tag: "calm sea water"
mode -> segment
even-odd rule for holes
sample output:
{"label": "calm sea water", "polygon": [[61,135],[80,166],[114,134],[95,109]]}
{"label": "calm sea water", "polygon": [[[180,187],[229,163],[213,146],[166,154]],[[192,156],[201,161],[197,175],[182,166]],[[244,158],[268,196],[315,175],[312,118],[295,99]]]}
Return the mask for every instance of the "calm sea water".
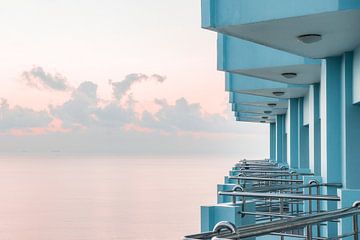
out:
{"label": "calm sea water", "polygon": [[135,159],[62,157],[44,158],[2,158],[0,160],[0,240],[82,240],[149,239],[160,240],[180,239],[185,234],[197,232],[200,228],[200,205],[215,203],[216,199],[216,183],[223,182],[223,177],[236,160],[235,158],[182,158]]}

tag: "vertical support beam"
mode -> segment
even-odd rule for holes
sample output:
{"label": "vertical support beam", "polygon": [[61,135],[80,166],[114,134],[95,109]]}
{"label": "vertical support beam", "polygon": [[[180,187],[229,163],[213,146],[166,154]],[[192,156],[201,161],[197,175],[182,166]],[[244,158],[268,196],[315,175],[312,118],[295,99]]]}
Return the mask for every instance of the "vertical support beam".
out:
{"label": "vertical support beam", "polygon": [[299,139],[298,143],[298,147],[299,151],[298,152],[298,158],[299,162],[298,164],[299,168],[304,169],[308,169],[309,167],[309,128],[308,126],[304,126],[304,98],[299,98],[298,103],[298,121],[299,125],[298,132]]}
{"label": "vertical support beam", "polygon": [[270,123],[270,154],[270,159],[272,160],[276,160],[276,124],[274,123]]}
{"label": "vertical support beam", "polygon": [[288,138],[288,150],[289,148],[288,155],[288,159],[290,167],[295,169],[299,168],[299,161],[298,157],[299,153],[299,140],[298,131],[299,127],[298,110],[298,99],[296,98],[292,98],[290,99],[289,100],[289,106],[288,110],[290,125],[289,123]]}
{"label": "vertical support beam", "polygon": [[313,131],[314,137],[314,173],[318,175],[322,174],[321,173],[321,129],[320,108],[320,85],[321,84],[317,83],[313,85],[314,95],[314,127]]}
{"label": "vertical support beam", "polygon": [[[353,105],[353,54],[352,52],[348,52],[343,55],[341,78],[341,84],[342,96],[341,100],[342,110],[341,114],[342,118],[342,174],[342,181],[344,188],[351,189],[360,189],[359,173],[360,165],[360,149],[359,145],[360,139],[360,105]],[[354,66],[355,67],[360,68],[360,66]]]}
{"label": "vertical support beam", "polygon": [[310,169],[315,173],[313,174],[321,176],[321,132],[320,109],[320,85],[321,84],[317,83],[310,86],[309,93],[309,161]]}
{"label": "vertical support beam", "polygon": [[[343,189],[337,191],[342,200],[339,206],[341,208],[352,206],[352,202],[359,200],[360,192],[359,174],[360,164],[360,150],[359,146],[360,138],[360,105],[353,105],[353,98],[356,91],[354,83],[354,78],[355,68],[360,69],[360,64],[356,64],[354,57],[360,57],[360,51],[350,52],[344,53],[342,60],[341,73],[341,121],[342,159],[341,161],[342,165],[342,177]],[[348,219],[341,219],[341,223],[339,227],[339,233],[342,234],[351,231],[351,221]]]}
{"label": "vertical support beam", "polygon": [[[321,78],[321,136],[321,175],[325,182],[341,182],[341,102],[341,69],[342,57],[329,57],[322,61]],[[330,222],[327,229],[328,231],[328,237],[332,237],[337,235],[337,231],[336,224]],[[326,205],[327,210],[332,210],[337,208],[337,204],[328,202]],[[331,188],[325,189],[325,194],[333,195],[337,193],[335,189]]]}
{"label": "vertical support beam", "polygon": [[326,182],[341,182],[341,113],[341,96],[340,92],[341,84],[341,57],[330,57],[323,60],[322,65],[321,94],[321,121],[322,119],[321,128],[321,154],[322,158],[321,165],[322,165],[321,174],[326,180]]}
{"label": "vertical support beam", "polygon": [[279,163],[286,163],[286,145],[285,126],[285,115],[277,115],[276,118],[276,161]]}

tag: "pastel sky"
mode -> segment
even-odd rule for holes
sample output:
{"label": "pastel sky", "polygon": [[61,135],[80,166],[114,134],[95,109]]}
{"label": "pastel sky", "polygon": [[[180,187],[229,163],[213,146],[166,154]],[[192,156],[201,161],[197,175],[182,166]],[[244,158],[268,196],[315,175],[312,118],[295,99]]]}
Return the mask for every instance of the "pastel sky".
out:
{"label": "pastel sky", "polygon": [[7,0],[0,4],[0,26],[1,32],[0,51],[0,151],[5,154],[44,153],[115,154],[147,155],[152,154],[238,154],[263,157],[267,155],[267,144],[257,144],[261,141],[267,143],[269,130],[266,125],[236,122],[229,109],[228,95],[224,90],[224,73],[216,71],[216,33],[200,29],[200,1],[188,0],[175,1],[163,0],[76,0]]}

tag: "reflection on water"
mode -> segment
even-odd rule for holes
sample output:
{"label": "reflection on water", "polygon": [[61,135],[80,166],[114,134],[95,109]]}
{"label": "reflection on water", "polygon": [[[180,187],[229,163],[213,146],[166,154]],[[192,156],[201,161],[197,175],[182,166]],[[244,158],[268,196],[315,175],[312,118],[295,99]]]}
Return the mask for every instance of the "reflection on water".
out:
{"label": "reflection on water", "polygon": [[224,159],[206,158],[180,159],[127,159],[105,158],[56,158],[0,158],[0,240],[97,240],[128,239],[179,239],[185,234],[199,231],[200,217],[199,205],[203,204],[214,203],[216,196],[216,183],[220,182],[235,160],[234,158]]}

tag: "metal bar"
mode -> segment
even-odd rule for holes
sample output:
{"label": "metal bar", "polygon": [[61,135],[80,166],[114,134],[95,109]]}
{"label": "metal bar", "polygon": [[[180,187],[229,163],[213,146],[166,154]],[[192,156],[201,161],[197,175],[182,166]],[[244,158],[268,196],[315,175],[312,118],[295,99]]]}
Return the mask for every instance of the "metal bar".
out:
{"label": "metal bar", "polygon": [[252,215],[272,217],[287,218],[292,218],[296,217],[296,216],[284,214],[273,213],[269,212],[252,212],[240,211],[242,212],[238,212],[245,215]]}
{"label": "metal bar", "polygon": [[301,183],[304,181],[296,179],[293,180],[289,179],[284,179],[268,178],[254,177],[250,177],[234,176],[229,176],[229,179],[245,180],[260,181],[265,181],[282,182],[296,182]]}
{"label": "metal bar", "polygon": [[360,214],[360,209],[356,207],[350,207],[352,208],[347,208],[314,214],[305,216],[297,217],[289,219],[274,221],[270,222],[241,227],[237,229],[235,234],[231,234],[230,232],[226,232],[219,234],[212,232],[210,232],[199,234],[190,235],[184,238],[186,239],[205,239],[210,238],[215,236],[220,238],[237,239],[266,235],[275,232],[283,231],[305,227],[308,225],[310,225],[333,220],[350,216]]}
{"label": "metal bar", "polygon": [[287,199],[291,199],[312,200],[317,200],[336,201],[340,201],[340,197],[333,195],[309,195],[291,194],[287,194],[267,193],[247,192],[225,192],[221,191],[217,193],[220,195],[229,196],[239,196],[257,198],[270,198]]}
{"label": "metal bar", "polygon": [[297,189],[313,187],[319,187],[323,186],[341,188],[343,184],[339,183],[323,183],[321,184],[316,185],[312,184],[300,184],[296,185],[290,184],[291,185],[278,184],[270,186],[264,187],[250,187],[244,189],[248,191],[261,192],[265,192],[281,190],[292,189]]}
{"label": "metal bar", "polygon": [[356,215],[354,215],[352,220],[353,224],[354,240],[359,240],[359,236],[358,221],[358,216]]}

